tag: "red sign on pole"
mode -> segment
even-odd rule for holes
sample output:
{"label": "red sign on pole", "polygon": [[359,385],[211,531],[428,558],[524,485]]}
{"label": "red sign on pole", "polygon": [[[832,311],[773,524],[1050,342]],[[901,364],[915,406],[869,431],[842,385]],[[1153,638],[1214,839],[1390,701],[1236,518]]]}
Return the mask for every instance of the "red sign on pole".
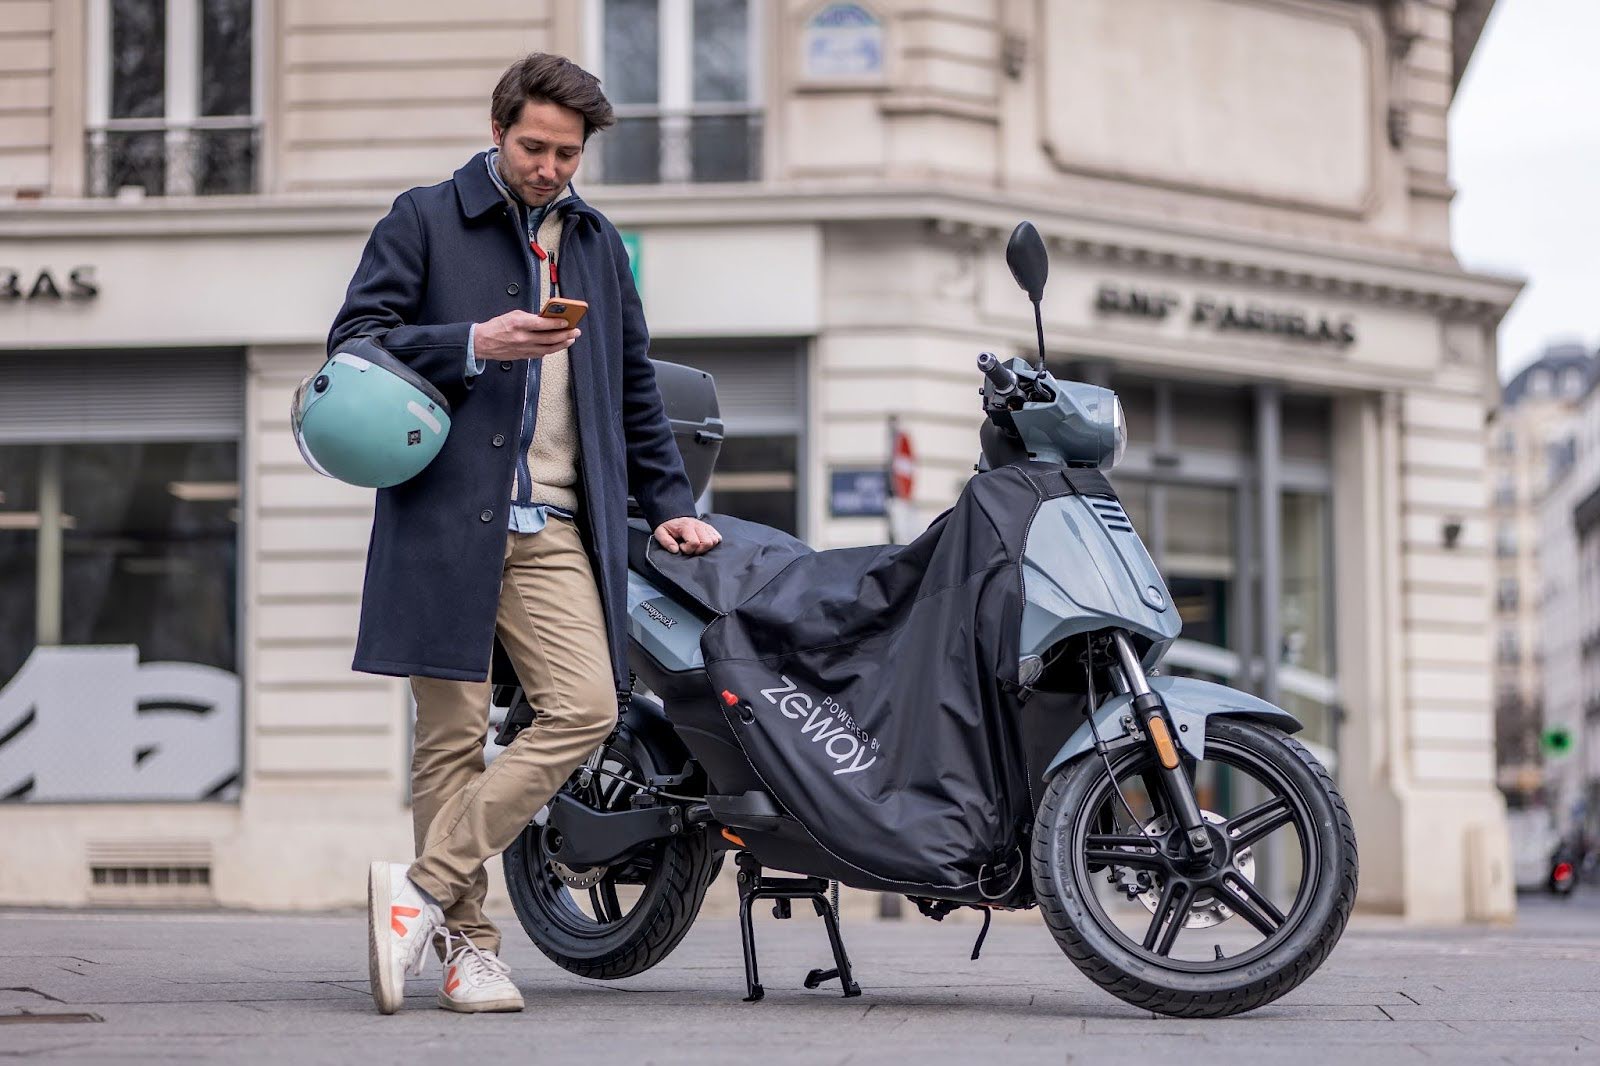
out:
{"label": "red sign on pole", "polygon": [[894,431],[894,438],[891,465],[891,493],[894,498],[908,500],[912,498],[914,485],[915,458],[909,434],[897,426]]}

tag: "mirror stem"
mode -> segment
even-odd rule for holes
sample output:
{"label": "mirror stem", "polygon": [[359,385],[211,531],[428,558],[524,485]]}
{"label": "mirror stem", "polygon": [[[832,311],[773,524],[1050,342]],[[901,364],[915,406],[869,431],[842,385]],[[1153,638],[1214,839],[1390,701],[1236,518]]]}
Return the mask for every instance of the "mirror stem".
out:
{"label": "mirror stem", "polygon": [[1038,360],[1036,369],[1041,373],[1046,369],[1045,352],[1045,345],[1042,322],[1041,301],[1032,301],[1035,314],[1036,331],[1038,344]]}

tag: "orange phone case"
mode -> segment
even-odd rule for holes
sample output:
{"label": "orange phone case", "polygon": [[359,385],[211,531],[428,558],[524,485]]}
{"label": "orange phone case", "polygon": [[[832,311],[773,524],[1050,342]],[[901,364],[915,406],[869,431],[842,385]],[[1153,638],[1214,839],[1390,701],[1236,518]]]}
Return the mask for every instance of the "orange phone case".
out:
{"label": "orange phone case", "polygon": [[585,301],[561,297],[552,297],[544,305],[539,313],[541,317],[551,317],[564,319],[570,327],[576,327],[589,308]]}

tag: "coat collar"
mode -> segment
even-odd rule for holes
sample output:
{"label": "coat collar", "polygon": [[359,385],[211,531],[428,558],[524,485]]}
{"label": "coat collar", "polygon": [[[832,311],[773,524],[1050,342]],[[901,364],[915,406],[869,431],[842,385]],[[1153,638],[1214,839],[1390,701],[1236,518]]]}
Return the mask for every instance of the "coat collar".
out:
{"label": "coat collar", "polygon": [[[453,174],[453,182],[463,215],[470,221],[476,221],[506,207],[506,201],[489,174],[487,167],[487,152],[479,152]],[[570,195],[562,200],[562,213],[570,220],[581,220],[594,228],[599,229],[599,213],[580,198],[572,187]]]}

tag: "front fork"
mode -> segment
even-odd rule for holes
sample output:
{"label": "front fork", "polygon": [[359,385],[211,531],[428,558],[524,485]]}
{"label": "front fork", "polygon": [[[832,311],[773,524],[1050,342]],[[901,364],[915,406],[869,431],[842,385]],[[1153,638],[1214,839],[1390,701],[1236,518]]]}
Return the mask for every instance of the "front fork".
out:
{"label": "front fork", "polygon": [[1132,696],[1132,708],[1157,754],[1159,779],[1169,807],[1193,854],[1198,857],[1211,854],[1213,846],[1194,793],[1193,783],[1177,751],[1163,699],[1151,690],[1145,672],[1126,635],[1120,631],[1111,633],[1111,640],[1126,689]]}

